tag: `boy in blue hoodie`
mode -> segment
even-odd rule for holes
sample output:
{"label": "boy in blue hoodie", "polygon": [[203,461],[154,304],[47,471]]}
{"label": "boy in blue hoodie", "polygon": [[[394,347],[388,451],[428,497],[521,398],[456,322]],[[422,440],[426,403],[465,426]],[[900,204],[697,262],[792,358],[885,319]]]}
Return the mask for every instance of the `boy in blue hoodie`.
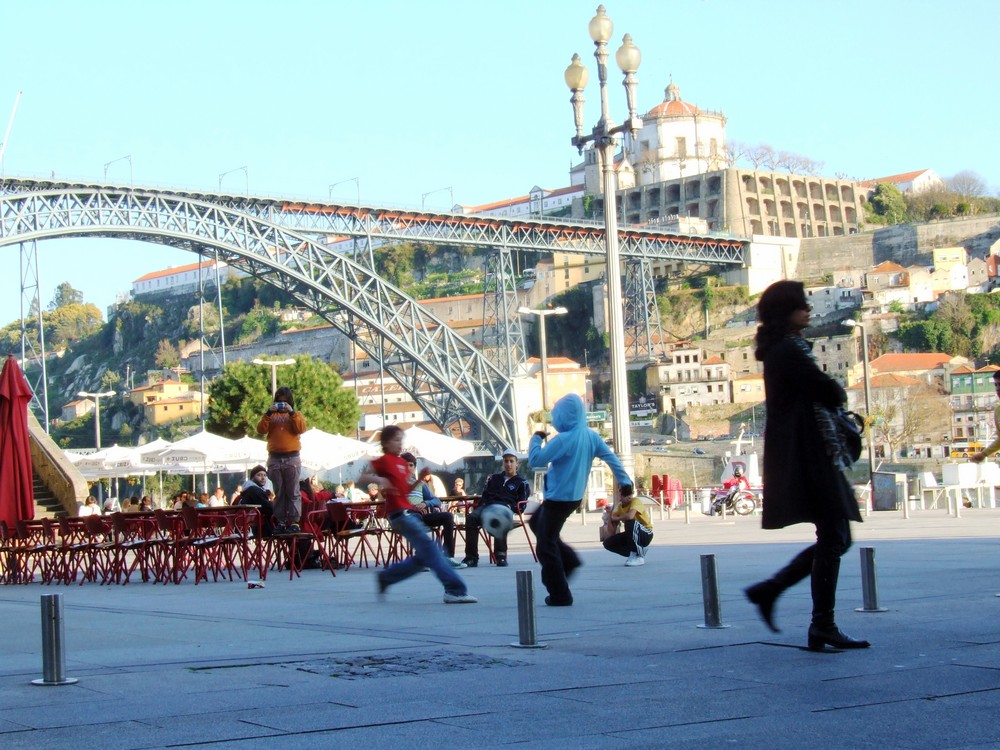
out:
{"label": "boy in blue hoodie", "polygon": [[568,394],[557,401],[551,412],[553,427],[559,432],[554,438],[543,445],[548,433],[544,431],[535,432],[529,443],[528,459],[531,466],[540,469],[547,468],[543,504],[531,517],[529,524],[537,539],[536,552],[542,568],[541,579],[549,594],[544,600],[548,606],[570,606],[574,601],[566,578],[582,563],[575,551],[560,539],[561,530],[567,519],[581,505],[594,457],[600,458],[610,467],[624,497],[631,495],[633,482],[618,458],[595,431],[587,427],[583,401],[577,394]]}

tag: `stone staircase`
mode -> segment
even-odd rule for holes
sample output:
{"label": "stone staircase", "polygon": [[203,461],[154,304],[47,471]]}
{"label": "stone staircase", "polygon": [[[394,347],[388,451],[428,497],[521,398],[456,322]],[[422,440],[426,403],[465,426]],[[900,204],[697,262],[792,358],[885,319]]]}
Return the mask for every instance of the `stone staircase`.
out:
{"label": "stone staircase", "polygon": [[35,518],[55,518],[68,515],[59,499],[50,491],[44,482],[37,474],[33,472],[33,492],[35,507]]}

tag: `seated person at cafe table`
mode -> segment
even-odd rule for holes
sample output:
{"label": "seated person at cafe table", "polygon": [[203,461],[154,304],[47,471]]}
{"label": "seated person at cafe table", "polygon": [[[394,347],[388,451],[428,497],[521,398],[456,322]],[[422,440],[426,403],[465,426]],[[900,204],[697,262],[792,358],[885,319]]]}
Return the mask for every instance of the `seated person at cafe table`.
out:
{"label": "seated person at cafe table", "polygon": [[267,472],[265,467],[260,464],[251,469],[250,478],[243,485],[240,493],[233,505],[251,505],[258,506],[261,514],[261,532],[263,537],[270,537],[273,533],[273,520],[274,510],[272,501],[265,487],[267,479]]}
{"label": "seated person at cafe table", "polygon": [[[466,565],[454,559],[455,553],[455,525],[453,513],[444,510],[441,501],[431,491],[426,481],[421,477],[417,484],[411,487],[408,498],[414,510],[421,514],[421,518],[426,526],[432,529],[441,527],[446,560],[453,568],[464,568]],[[412,453],[404,452],[399,455],[406,463],[412,477],[415,473],[416,467],[416,458]]]}
{"label": "seated person at cafe table", "polygon": [[[489,505],[498,503],[508,506],[516,518],[519,504],[526,501],[531,493],[531,487],[527,480],[518,474],[518,457],[513,448],[506,448],[503,454],[503,471],[487,477],[480,499],[466,516],[466,546],[464,562],[468,567],[477,567],[479,558],[478,551],[479,533],[481,526],[481,516],[483,509]],[[507,535],[495,537],[494,546],[495,561],[498,567],[507,567]]]}

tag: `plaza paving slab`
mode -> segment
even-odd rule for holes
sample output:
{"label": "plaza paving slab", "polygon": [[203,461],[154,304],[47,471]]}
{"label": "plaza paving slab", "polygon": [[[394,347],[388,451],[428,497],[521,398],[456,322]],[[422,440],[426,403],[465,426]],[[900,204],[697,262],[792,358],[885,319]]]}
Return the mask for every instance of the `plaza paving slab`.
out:
{"label": "plaza paving slab", "polygon": [[[854,527],[855,545],[843,559],[837,618],[844,631],[873,641],[866,651],[818,654],[803,649],[811,604],[807,582],[782,597],[775,616],[783,632],[770,633],[742,597],[742,588],[774,571],[811,539],[811,526],[765,533],[756,518],[720,519],[674,512],[670,519],[654,516],[656,537],[645,567],[629,568],[597,544],[597,517],[570,519],[565,535],[586,562],[571,581],[576,603],[570,608],[546,608],[538,571],[519,532],[512,535],[511,567],[461,570],[479,604],[445,606],[437,579],[426,573],[391,588],[383,602],[376,599],[374,570],[306,571],[297,581],[272,571],[263,589],[248,589],[245,581],[172,585],[3,586],[0,590],[4,658],[0,664],[0,747],[6,748],[358,748],[663,748],[1000,748],[1000,509],[966,509],[958,520],[941,511],[875,513]],[[41,677],[40,596],[62,594],[67,675],[80,681],[61,687],[35,687],[30,680]],[[538,649],[518,649],[517,570],[532,570]],[[723,628],[705,628],[700,558],[716,556]],[[863,604],[859,550],[874,547],[881,613],[856,612]]]}

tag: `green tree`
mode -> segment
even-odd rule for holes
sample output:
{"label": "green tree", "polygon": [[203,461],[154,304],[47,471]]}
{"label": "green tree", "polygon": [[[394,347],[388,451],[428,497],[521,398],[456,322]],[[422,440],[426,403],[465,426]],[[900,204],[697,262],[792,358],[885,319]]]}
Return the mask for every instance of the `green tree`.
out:
{"label": "green tree", "polygon": [[101,386],[105,391],[114,389],[121,380],[121,376],[117,372],[110,370],[106,370],[101,379]]}
{"label": "green tree", "polygon": [[184,327],[187,334],[192,337],[197,337],[202,329],[202,317],[205,334],[216,334],[219,330],[220,324],[218,307],[211,303],[200,303],[189,308],[184,323]]}
{"label": "green tree", "polygon": [[100,311],[94,304],[87,303],[68,302],[43,315],[43,320],[45,327],[46,341],[58,346],[90,337],[101,329],[104,321]]}
{"label": "green tree", "polygon": [[172,368],[178,366],[180,361],[180,356],[177,347],[168,339],[162,339],[159,343],[155,356],[154,361],[157,366],[164,369]]}
{"label": "green tree", "polygon": [[880,183],[875,189],[868,203],[869,213],[869,220],[877,223],[890,224],[897,224],[902,222],[906,219],[907,209],[906,204],[902,194],[895,185]]}
{"label": "green tree", "polygon": [[62,307],[73,304],[82,304],[84,297],[83,293],[72,286],[68,281],[64,281],[56,287],[53,298],[49,306],[49,310],[55,310]]}
{"label": "green tree", "polygon": [[931,318],[926,320],[902,324],[900,328],[899,337],[905,348],[911,351],[935,352],[952,352],[953,335],[951,330],[940,321]]}
{"label": "green tree", "polygon": [[374,252],[375,267],[380,276],[399,288],[404,288],[413,283],[413,261],[415,249],[411,243],[404,242],[398,245],[387,246],[378,248]]}
{"label": "green tree", "polygon": [[262,306],[257,306],[247,313],[237,333],[236,338],[236,344],[248,344],[277,332],[279,328],[279,319],[273,311]]}
{"label": "green tree", "polygon": [[[355,430],[360,414],[356,396],[352,391],[343,388],[343,382],[334,368],[307,355],[298,355],[294,366],[284,367],[279,370],[279,384],[291,387],[295,396],[296,409],[301,411],[308,425],[331,433],[348,434]],[[208,414],[206,425],[209,430],[233,438],[256,434],[256,425],[272,401],[270,369],[252,364],[239,362],[228,364],[220,377],[210,385]]]}

